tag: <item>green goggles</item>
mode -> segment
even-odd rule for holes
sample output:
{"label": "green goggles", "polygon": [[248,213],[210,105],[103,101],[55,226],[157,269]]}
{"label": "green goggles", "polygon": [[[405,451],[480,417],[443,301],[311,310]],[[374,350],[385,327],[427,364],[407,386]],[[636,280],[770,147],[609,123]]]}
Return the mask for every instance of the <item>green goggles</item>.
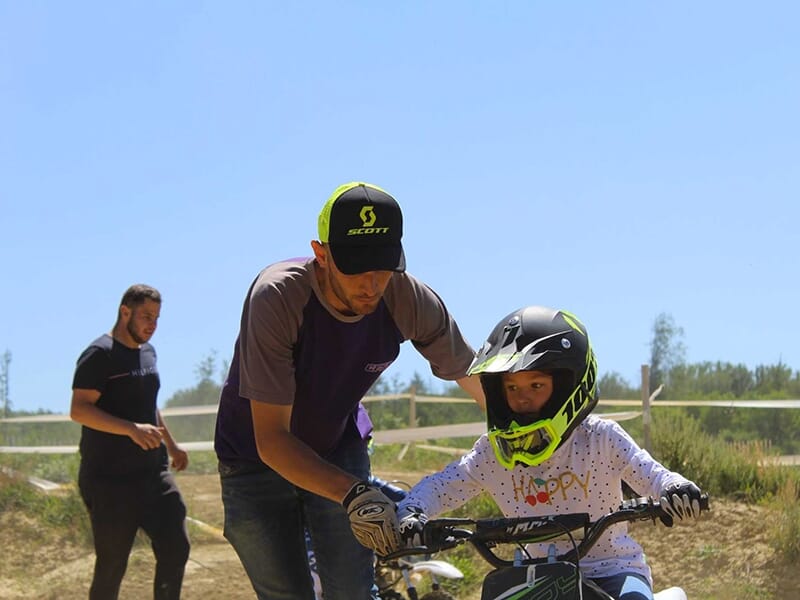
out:
{"label": "green goggles", "polygon": [[488,431],[489,441],[500,464],[509,469],[513,469],[516,464],[522,464],[530,466],[537,466],[549,458],[557,448],[561,440],[561,436],[557,433],[550,419],[543,419],[526,426],[519,426],[516,422],[512,422],[508,429],[501,430],[497,429]]}

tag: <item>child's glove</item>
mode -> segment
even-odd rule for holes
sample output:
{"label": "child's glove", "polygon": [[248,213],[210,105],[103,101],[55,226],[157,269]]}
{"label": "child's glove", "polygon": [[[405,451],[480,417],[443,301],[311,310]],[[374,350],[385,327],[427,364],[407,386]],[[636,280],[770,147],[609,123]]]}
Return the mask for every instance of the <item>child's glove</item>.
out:
{"label": "child's glove", "polygon": [[405,506],[398,511],[400,536],[403,547],[410,548],[424,546],[424,527],[428,520],[427,516],[420,508],[412,506]]}
{"label": "child's glove", "polygon": [[699,517],[701,511],[700,507],[701,491],[693,482],[686,482],[684,483],[675,483],[668,485],[661,491],[660,498],[660,505],[665,514],[661,516],[662,522],[668,527],[672,527],[676,518],[681,521]]}
{"label": "child's glove", "polygon": [[398,521],[394,503],[386,495],[364,480],[353,485],[342,501],[348,515],[353,533],[357,540],[364,546],[371,549],[379,555],[384,556],[400,548],[400,535]]}

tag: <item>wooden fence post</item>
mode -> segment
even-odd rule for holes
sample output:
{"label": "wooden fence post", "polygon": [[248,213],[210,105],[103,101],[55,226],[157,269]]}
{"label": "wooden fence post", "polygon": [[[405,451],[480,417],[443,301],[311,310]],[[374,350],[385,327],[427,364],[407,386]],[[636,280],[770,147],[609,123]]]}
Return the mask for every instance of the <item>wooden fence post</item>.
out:
{"label": "wooden fence post", "polygon": [[416,385],[412,385],[410,389],[409,406],[409,427],[414,429],[417,425],[416,412]]}
{"label": "wooden fence post", "polygon": [[650,395],[649,388],[650,384],[649,371],[649,365],[645,364],[641,366],[641,388],[642,410],[642,418],[644,441],[644,449],[652,453],[650,431],[651,420],[650,407]]}

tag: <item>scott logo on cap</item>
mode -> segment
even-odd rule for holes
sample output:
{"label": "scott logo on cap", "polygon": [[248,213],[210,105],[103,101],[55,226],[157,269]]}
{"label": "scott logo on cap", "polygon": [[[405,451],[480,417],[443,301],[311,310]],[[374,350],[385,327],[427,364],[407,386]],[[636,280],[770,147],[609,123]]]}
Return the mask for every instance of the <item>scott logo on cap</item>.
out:
{"label": "scott logo on cap", "polygon": [[359,216],[362,221],[362,227],[349,229],[347,235],[350,236],[355,235],[378,234],[383,234],[388,233],[389,227],[373,227],[377,219],[373,205],[364,205],[361,209]]}

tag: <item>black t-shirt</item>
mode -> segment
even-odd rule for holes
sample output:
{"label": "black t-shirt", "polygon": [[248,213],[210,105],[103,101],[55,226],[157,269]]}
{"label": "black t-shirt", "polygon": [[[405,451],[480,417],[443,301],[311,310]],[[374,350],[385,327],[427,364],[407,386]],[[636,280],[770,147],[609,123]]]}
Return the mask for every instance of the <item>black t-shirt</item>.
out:
{"label": "black t-shirt", "polygon": [[[137,349],[130,348],[118,342],[108,335],[103,335],[90,344],[78,359],[72,389],[91,389],[101,392],[96,406],[110,414],[133,422],[157,425],[157,394],[160,386],[155,349],[147,342]],[[167,454],[163,443],[158,449],[146,451],[142,449],[127,436],[107,433],[83,426],[80,440],[81,468],[84,473],[106,477],[127,476],[156,472],[167,468]]]}

